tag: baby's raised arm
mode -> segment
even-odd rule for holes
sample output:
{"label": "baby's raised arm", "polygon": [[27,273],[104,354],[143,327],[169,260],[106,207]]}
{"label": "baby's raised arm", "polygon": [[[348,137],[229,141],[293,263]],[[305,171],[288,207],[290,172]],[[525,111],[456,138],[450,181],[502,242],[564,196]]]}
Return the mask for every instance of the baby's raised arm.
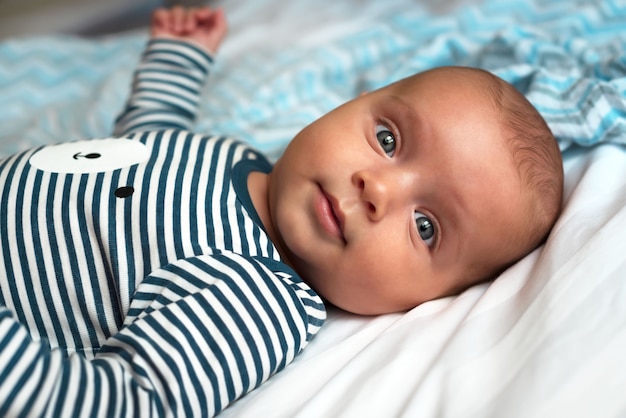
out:
{"label": "baby's raised arm", "polygon": [[150,36],[153,38],[164,38],[192,42],[214,54],[216,53],[227,31],[227,24],[223,11],[220,9],[213,10],[207,7],[199,8],[184,8],[179,5],[170,9],[160,8],[153,13],[150,30]]}
{"label": "baby's raised arm", "polygon": [[158,9],[153,14],[150,29],[151,38],[142,56],[142,60],[134,74],[133,88],[124,110],[117,118],[114,133],[121,136],[136,132],[151,130],[176,129],[190,130],[194,121],[200,101],[201,89],[206,80],[215,55],[226,33],[227,26],[223,11],[206,8],[185,8],[178,6],[171,9]]}

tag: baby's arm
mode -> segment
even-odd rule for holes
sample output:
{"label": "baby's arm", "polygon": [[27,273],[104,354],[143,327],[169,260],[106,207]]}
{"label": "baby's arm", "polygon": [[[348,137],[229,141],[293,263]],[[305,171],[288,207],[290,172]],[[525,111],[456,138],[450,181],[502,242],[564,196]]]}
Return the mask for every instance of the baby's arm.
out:
{"label": "baby's arm", "polygon": [[194,121],[200,101],[200,93],[213,62],[213,55],[217,50],[226,32],[226,22],[222,11],[205,8],[197,9],[186,9],[176,7],[172,9],[159,9],[153,15],[151,27],[151,39],[146,48],[139,66],[134,75],[133,88],[129,99],[123,112],[116,118],[115,135],[125,135],[134,132],[172,128],[177,129],[190,130]]}
{"label": "baby's arm", "polygon": [[64,357],[59,350],[50,350],[45,341],[32,340],[26,329],[7,308],[0,306],[0,416],[54,416],[71,417],[94,416],[212,416],[289,364],[317,331],[326,314],[319,297],[283,272],[275,273],[259,261],[232,253],[225,252],[177,261],[145,278],[136,291],[123,327],[120,332],[105,342],[94,360],[88,360],[76,353]]}

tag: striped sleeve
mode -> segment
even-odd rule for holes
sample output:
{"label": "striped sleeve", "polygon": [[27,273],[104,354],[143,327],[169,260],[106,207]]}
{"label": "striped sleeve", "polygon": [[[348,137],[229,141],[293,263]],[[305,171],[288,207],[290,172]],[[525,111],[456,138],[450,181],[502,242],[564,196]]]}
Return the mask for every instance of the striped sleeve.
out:
{"label": "striped sleeve", "polygon": [[147,46],[139,66],[134,75],[132,92],[124,110],[117,118],[114,133],[121,136],[134,132],[172,128],[177,129],[190,130],[198,109],[201,90],[214,59],[204,50],[190,43],[164,39],[152,39]]}
{"label": "striped sleeve", "polygon": [[33,341],[6,309],[0,312],[0,416],[36,415],[67,416],[214,416],[235,400],[258,386],[293,360],[317,330],[325,315],[323,305],[318,296],[276,274],[256,260],[228,252],[181,260],[153,273],[138,287],[130,313],[121,332],[110,338],[92,362],[74,354],[64,359],[57,351],[48,351],[39,343]]}

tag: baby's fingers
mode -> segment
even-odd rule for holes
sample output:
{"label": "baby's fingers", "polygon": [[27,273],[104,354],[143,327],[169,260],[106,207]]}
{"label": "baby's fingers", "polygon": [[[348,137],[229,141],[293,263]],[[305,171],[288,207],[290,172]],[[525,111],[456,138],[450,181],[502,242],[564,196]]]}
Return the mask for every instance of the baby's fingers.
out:
{"label": "baby's fingers", "polygon": [[151,26],[152,32],[159,31],[164,31],[169,29],[169,10],[163,8],[159,8],[153,12],[151,22]]}
{"label": "baby's fingers", "polygon": [[188,13],[186,9],[181,6],[175,6],[171,9],[170,16],[170,24],[173,31],[178,34],[184,33],[187,29],[187,23]]}
{"label": "baby's fingers", "polygon": [[227,24],[223,9],[220,8],[212,11],[206,10],[208,13],[204,18],[203,16],[203,21],[211,25],[214,31],[221,32],[226,32],[227,28]]}
{"label": "baby's fingers", "polygon": [[157,9],[153,14],[151,28],[151,36],[154,38],[161,37],[177,39],[194,42],[205,48],[212,53],[216,52],[224,37],[227,31],[227,24],[223,10],[219,9],[213,10],[209,7],[195,8],[184,8],[180,6],[176,6],[170,9]]}
{"label": "baby's fingers", "polygon": [[214,11],[208,7],[203,7],[195,10],[195,18],[199,23],[201,22],[205,22],[211,19],[215,12],[216,11]]}
{"label": "baby's fingers", "polygon": [[176,6],[170,9],[160,8],[154,11],[152,18],[152,35],[184,36],[196,30],[197,26],[196,13],[196,9],[188,9],[181,6]]}
{"label": "baby's fingers", "polygon": [[222,9],[211,10],[207,9],[203,9],[202,14],[197,15],[200,34],[199,39],[203,45],[213,53],[217,52],[218,48],[226,34],[227,30],[227,22],[224,13]]}

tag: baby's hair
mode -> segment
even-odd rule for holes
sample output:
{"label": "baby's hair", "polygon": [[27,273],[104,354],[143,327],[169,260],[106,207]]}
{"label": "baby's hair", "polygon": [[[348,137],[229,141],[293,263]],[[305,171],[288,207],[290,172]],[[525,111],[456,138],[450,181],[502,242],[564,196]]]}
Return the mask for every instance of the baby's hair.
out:
{"label": "baby's hair", "polygon": [[558,217],[562,206],[563,182],[562,157],[556,140],[544,119],[528,99],[508,83],[487,71],[476,69],[466,69],[476,73],[480,81],[491,95],[504,127],[506,142],[518,171],[523,186],[530,194],[527,207],[529,212],[525,218],[526,222],[516,239],[525,245],[520,257],[531,251],[542,243],[547,237]]}

